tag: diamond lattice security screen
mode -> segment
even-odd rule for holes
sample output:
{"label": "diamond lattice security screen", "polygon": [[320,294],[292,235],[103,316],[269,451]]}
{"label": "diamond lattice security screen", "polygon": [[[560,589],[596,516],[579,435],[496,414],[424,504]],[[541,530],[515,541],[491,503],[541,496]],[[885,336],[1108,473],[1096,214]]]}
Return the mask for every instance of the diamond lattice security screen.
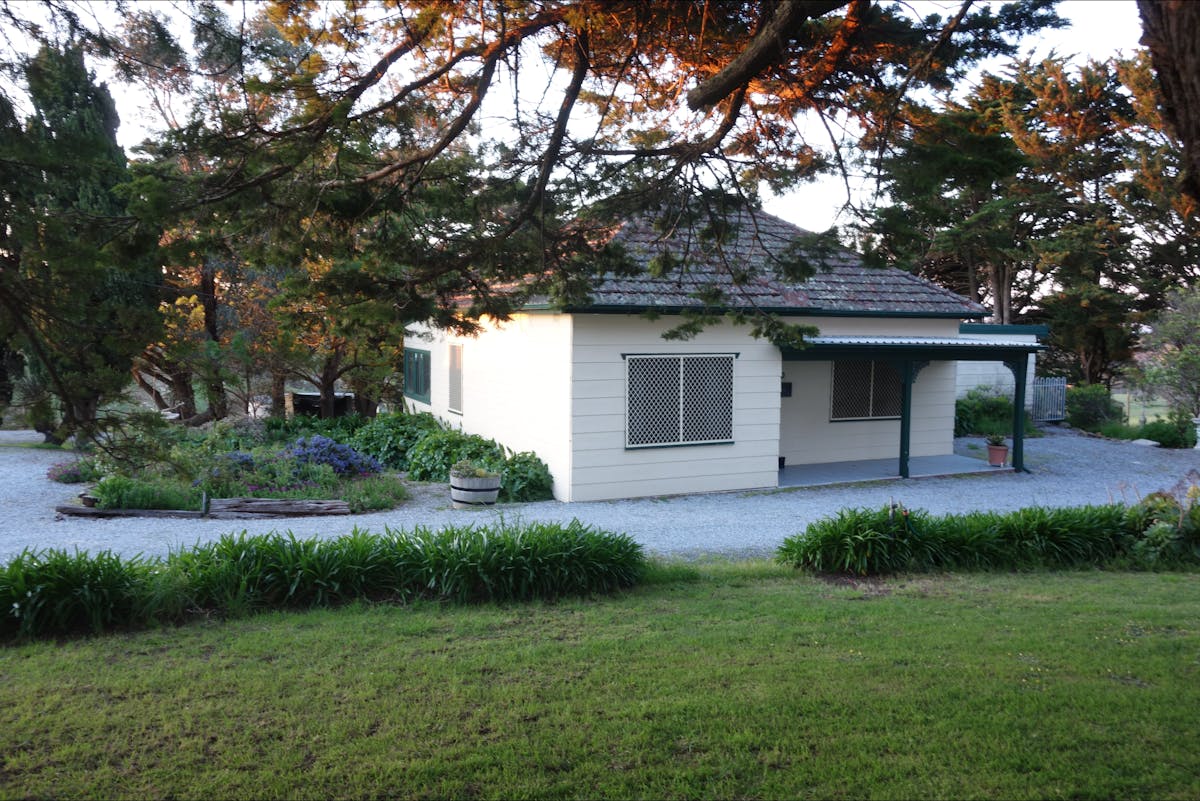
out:
{"label": "diamond lattice security screen", "polygon": [[653,356],[631,356],[627,358],[628,395],[627,402],[627,445],[631,447],[732,442],[733,374],[733,355]]}
{"label": "diamond lattice security screen", "polygon": [[901,415],[902,392],[901,380],[897,371],[887,362],[867,360],[844,360],[834,362],[831,401],[831,420],[854,420],[897,417]]}

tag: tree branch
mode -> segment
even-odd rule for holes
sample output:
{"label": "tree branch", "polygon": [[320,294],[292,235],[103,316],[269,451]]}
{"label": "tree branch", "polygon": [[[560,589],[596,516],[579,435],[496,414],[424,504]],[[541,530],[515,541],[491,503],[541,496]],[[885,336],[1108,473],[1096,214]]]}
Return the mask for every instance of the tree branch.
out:
{"label": "tree branch", "polygon": [[687,93],[687,106],[694,111],[713,106],[740,87],[744,87],[767,67],[777,62],[786,54],[788,46],[804,21],[825,15],[846,4],[847,0],[780,0],[769,19],[764,23],[744,50],[712,77]]}

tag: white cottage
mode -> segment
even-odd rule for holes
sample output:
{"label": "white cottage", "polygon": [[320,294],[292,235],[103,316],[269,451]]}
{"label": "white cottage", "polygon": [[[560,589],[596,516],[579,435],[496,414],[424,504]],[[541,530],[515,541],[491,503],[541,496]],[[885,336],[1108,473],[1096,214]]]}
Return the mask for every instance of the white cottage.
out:
{"label": "white cottage", "polygon": [[[535,451],[551,469],[557,500],[580,501],[775,487],[791,467],[894,458],[894,475],[909,477],[912,458],[952,455],[956,368],[958,360],[1003,361],[1013,370],[1019,395],[1023,393],[1028,355],[1039,346],[1022,341],[968,339],[960,335],[959,322],[985,316],[985,309],[924,279],[899,270],[867,268],[850,251],[823,252],[824,268],[802,284],[761,277],[730,292],[739,264],[765,265],[788,254],[810,234],[764,212],[742,212],[731,220],[733,232],[718,252],[705,248],[694,232],[677,230],[665,238],[640,220],[627,223],[613,236],[644,269],[658,253],[687,254],[687,273],[654,278],[648,270],[630,277],[607,276],[594,288],[590,305],[563,310],[532,304],[505,323],[486,321],[478,337],[458,337],[425,327],[405,338],[405,394],[414,411],[428,411],[467,432],[495,439],[512,449]],[[749,335],[749,327],[722,321],[686,341],[662,339],[682,310],[704,308],[696,293],[715,287],[726,289],[730,307],[765,310],[820,328],[808,347],[794,352]],[[1013,466],[1022,470],[1022,418],[1015,418]]]}

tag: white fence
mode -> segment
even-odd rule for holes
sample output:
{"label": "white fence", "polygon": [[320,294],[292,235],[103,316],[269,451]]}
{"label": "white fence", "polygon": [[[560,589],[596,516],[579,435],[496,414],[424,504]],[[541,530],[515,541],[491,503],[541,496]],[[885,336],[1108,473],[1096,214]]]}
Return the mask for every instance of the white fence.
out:
{"label": "white fence", "polygon": [[1034,379],[1031,390],[1032,404],[1032,418],[1038,422],[1055,422],[1064,420],[1066,416],[1066,395],[1067,381],[1065,377],[1042,377]]}

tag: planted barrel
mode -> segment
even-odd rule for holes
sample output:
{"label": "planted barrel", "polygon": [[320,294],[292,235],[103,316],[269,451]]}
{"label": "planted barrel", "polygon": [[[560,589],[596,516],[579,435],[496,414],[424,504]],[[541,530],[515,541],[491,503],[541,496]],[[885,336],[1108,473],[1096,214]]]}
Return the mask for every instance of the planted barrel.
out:
{"label": "planted barrel", "polygon": [[499,476],[471,477],[450,476],[451,498],[455,508],[468,508],[478,506],[495,504],[497,499],[501,481]]}

